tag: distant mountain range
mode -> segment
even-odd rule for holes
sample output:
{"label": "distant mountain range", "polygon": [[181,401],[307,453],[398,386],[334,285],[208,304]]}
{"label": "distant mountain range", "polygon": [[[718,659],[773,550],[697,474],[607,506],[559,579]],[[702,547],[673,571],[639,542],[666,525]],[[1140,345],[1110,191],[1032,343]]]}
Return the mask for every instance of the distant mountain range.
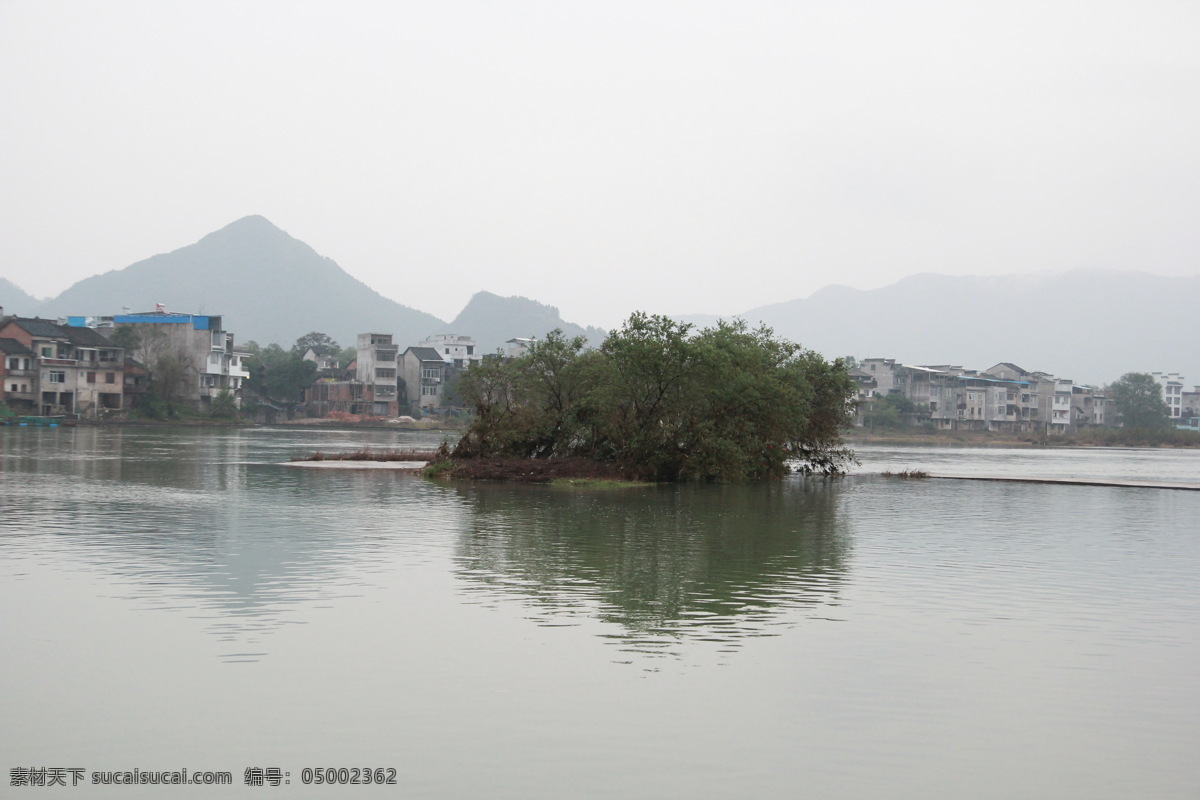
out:
{"label": "distant mountain range", "polygon": [[[1200,277],[1165,277],[1136,272],[1078,270],[1043,276],[968,277],[927,274],[911,276],[887,287],[866,291],[833,285],[805,298],[759,307],[733,316],[770,325],[776,333],[828,356],[887,357],[914,364],[953,364],[981,370],[1003,360],[1084,383],[1105,384],[1130,371],[1181,372],[1191,383],[1200,383],[1195,311],[1200,305]],[[58,297],[41,302],[0,277],[0,304],[7,313],[29,316],[104,315],[153,309],[157,302],[174,311],[220,314],[239,342],[277,343],[286,346],[309,331],[322,331],[348,347],[360,332],[390,332],[403,347],[436,333],[473,335],[483,352],[492,352],[510,338],[540,336],[557,327],[598,344],[606,333],[563,321],[556,308],[531,300],[479,292],[450,323],[384,297],[259,215],[237,221],[187,247],[77,282]],[[679,317],[703,325],[716,317]]]}
{"label": "distant mountain range", "polygon": [[39,307],[44,303],[30,295],[7,279],[0,277],[0,305],[6,314],[14,314],[27,315],[34,309]]}
{"label": "distant mountain range", "polygon": [[1045,371],[1080,383],[1101,384],[1111,382],[1128,372],[1181,372],[1191,384],[1200,384],[1200,352],[1195,313],[1200,307],[1200,277],[1166,277],[1137,272],[1088,269],[1043,276],[978,277],[920,274],[876,290],[864,291],[829,285],[808,298],[754,308],[738,316],[752,322],[764,322],[781,335],[828,356],[885,357],[912,364],[950,364],[983,370],[1003,360],[1033,371]]}
{"label": "distant mountain range", "polygon": [[220,314],[227,329],[234,332],[238,342],[278,343],[286,347],[304,334],[315,330],[328,334],[344,346],[353,345],[359,332],[391,333],[401,346],[414,345],[434,333],[454,333],[473,336],[484,353],[494,351],[510,338],[540,336],[558,327],[570,335],[585,335],[598,344],[605,332],[564,322],[555,308],[520,297],[502,298],[484,291],[475,296],[452,323],[385,298],[304,243],[287,234],[259,215],[239,220],[189,246],[79,281],[55,298],[39,302],[5,279],[0,285],[0,303],[7,312],[28,316],[107,315],[152,310],[160,302],[170,311]]}

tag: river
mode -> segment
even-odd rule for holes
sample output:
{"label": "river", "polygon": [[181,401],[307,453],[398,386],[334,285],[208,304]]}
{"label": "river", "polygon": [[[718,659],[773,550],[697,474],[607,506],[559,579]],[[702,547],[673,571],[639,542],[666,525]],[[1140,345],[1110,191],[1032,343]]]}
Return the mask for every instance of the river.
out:
{"label": "river", "polygon": [[[437,445],[437,435],[316,430],[82,427],[71,429],[0,429],[0,610],[0,749],[7,796],[135,797],[676,798],[1196,798],[1200,791],[1200,491],[886,478],[883,470],[1200,482],[1200,451],[1012,450],[863,445],[856,474],[836,480],[796,479],[760,486],[670,486],[594,491],[518,485],[441,483],[387,471],[294,469],[283,462],[312,451]],[[233,786],[126,787],[91,783],[93,773],[182,770],[230,772]],[[395,785],[316,786],[316,778],[350,779],[358,768],[394,770]],[[60,789],[13,788],[32,769],[71,769]]]}

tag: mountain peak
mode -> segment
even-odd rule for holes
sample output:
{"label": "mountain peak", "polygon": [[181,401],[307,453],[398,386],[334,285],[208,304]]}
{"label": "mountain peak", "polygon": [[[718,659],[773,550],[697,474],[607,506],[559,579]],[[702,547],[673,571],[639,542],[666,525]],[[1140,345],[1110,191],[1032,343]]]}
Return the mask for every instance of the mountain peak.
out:
{"label": "mountain peak", "polygon": [[585,328],[562,320],[558,308],[521,296],[502,297],[487,291],[478,291],[471,299],[449,327],[452,332],[475,337],[483,352],[491,352],[513,337],[542,337],[551,330],[560,329],[569,337],[583,335],[596,345],[604,338],[604,332],[595,328]]}
{"label": "mountain peak", "polygon": [[282,231],[262,215],[248,215],[233,222],[218,231],[250,230]]}
{"label": "mountain peak", "polygon": [[197,242],[195,246],[204,246],[205,244],[230,242],[239,244],[249,242],[261,243],[272,242],[289,242],[297,241],[261,215],[251,215],[239,219],[214,232],[208,234]]}
{"label": "mountain peak", "polygon": [[115,313],[124,307],[139,308],[161,303],[175,309],[199,310],[220,315],[240,339],[287,344],[307,331],[321,330],[343,343],[352,343],[359,332],[369,330],[391,331],[399,341],[415,343],[445,324],[437,318],[386,299],[303,242],[292,237],[260,215],[251,215],[237,220],[187,246],[75,284],[43,309],[52,313],[98,315]]}

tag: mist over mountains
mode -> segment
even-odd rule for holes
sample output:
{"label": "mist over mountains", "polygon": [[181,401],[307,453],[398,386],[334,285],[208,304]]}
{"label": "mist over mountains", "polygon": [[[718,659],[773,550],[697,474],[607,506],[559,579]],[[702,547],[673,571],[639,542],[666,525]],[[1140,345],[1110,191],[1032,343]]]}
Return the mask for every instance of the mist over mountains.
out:
{"label": "mist over mountains", "polygon": [[[920,274],[879,289],[863,291],[832,284],[806,298],[771,304],[730,315],[769,325],[780,335],[828,356],[887,357],[914,364],[952,364],[981,370],[1003,360],[1084,383],[1103,384],[1131,371],[1181,371],[1190,383],[1200,383],[1200,356],[1196,349],[1195,309],[1200,308],[1200,277],[1166,277],[1131,271],[1077,270],[1044,276],[975,277]],[[599,345],[605,331],[564,321],[555,307],[525,298],[478,292],[451,322],[382,296],[328,259],[258,215],[241,219],[188,246],[77,282],[57,297],[42,302],[0,277],[0,303],[6,313],[27,316],[107,315],[150,310],[162,302],[170,311],[220,314],[239,342],[288,344],[309,331],[324,331],[346,347],[362,332],[392,333],[402,346],[415,344],[433,333],[472,335],[483,352],[492,352],[510,338],[540,336],[557,327]],[[679,317],[705,325],[716,317]]]}

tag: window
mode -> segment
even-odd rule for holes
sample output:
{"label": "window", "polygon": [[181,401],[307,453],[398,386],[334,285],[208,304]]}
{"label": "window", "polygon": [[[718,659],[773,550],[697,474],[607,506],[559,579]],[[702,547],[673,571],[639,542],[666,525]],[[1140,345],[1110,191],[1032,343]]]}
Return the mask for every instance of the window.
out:
{"label": "window", "polygon": [[50,371],[48,374],[48,382],[52,384],[60,384],[65,383],[65,371]]}
{"label": "window", "polygon": [[105,374],[105,384],[115,384],[115,374],[110,372]]}
{"label": "window", "polygon": [[96,384],[96,372],[88,372],[86,378],[86,382],[89,384]]}
{"label": "window", "polygon": [[19,369],[19,359],[15,357],[10,357],[8,360],[8,368],[14,370]]}
{"label": "window", "polygon": [[396,377],[396,370],[394,369],[377,368],[375,371],[375,377],[378,379],[391,379]]}
{"label": "window", "polygon": [[53,358],[53,347],[49,346],[44,346],[40,348],[42,358]]}

